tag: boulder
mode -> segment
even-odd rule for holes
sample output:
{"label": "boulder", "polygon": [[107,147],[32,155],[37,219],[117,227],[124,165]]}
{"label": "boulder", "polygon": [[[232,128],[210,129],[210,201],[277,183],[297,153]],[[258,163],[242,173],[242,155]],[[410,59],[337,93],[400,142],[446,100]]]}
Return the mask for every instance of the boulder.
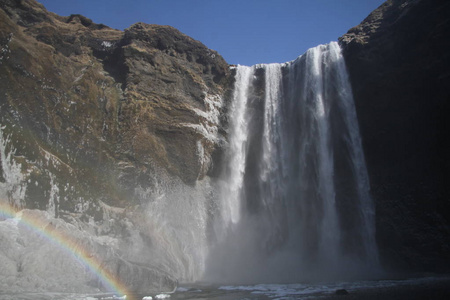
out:
{"label": "boulder", "polygon": [[350,293],[345,289],[337,289],[335,292],[336,295],[347,295]]}

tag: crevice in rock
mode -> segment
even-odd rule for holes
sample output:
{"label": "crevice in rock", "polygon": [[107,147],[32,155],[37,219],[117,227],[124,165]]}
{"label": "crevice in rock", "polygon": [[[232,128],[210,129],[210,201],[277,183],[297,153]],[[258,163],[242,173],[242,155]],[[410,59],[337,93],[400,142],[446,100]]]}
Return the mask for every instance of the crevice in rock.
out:
{"label": "crevice in rock", "polygon": [[113,49],[109,50],[101,49],[97,49],[93,48],[93,53],[96,58],[100,59],[103,64],[104,69],[116,82],[121,84],[122,91],[125,91],[126,85],[126,79],[129,69],[125,62],[125,59],[123,47],[125,43],[121,40],[115,44]]}
{"label": "crevice in rock", "polygon": [[108,28],[109,27],[103,24],[97,24],[92,21],[92,20],[82,15],[78,14],[73,14],[69,16],[66,22],[66,23],[77,22],[81,23],[84,26],[93,30],[100,30],[106,28]]}

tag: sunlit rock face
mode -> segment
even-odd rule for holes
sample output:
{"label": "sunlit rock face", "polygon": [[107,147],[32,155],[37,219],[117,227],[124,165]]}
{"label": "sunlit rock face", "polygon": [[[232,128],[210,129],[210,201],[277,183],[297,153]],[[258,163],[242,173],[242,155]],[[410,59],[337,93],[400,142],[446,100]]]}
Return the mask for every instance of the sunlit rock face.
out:
{"label": "sunlit rock face", "polygon": [[[196,262],[202,261],[206,240],[206,217],[202,215],[198,220],[172,213],[180,210],[206,213],[206,200],[209,183],[205,176],[212,168],[212,161],[223,140],[219,127],[231,75],[228,66],[219,54],[171,27],[138,23],[123,32],[94,22],[80,15],[62,17],[46,11],[44,7],[33,0],[0,0],[0,203],[10,209],[39,209],[47,212],[49,218],[77,226],[85,225],[82,238],[99,239],[110,237],[123,242],[106,246],[118,256],[103,255],[104,266],[116,276],[125,278],[131,289],[140,290],[171,291],[177,279],[194,280],[203,267]],[[5,255],[0,257],[19,265],[21,259]],[[31,273],[15,270],[12,275],[27,278]],[[10,219],[13,215],[7,215],[1,221]],[[61,283],[61,289],[70,290]],[[51,286],[39,284],[45,289]]]}
{"label": "sunlit rock face", "polygon": [[[99,25],[82,16],[60,17],[45,11],[43,7],[33,1],[2,1],[1,45],[2,49],[1,72],[1,116],[5,132],[23,136],[13,140],[19,156],[39,158],[44,150],[55,156],[69,167],[77,165],[77,184],[87,183],[87,194],[103,195],[105,202],[119,204],[127,203],[135,196],[133,184],[147,182],[157,168],[161,168],[170,175],[178,177],[184,182],[191,185],[204,176],[210,167],[211,155],[219,141],[218,118],[229,67],[218,54],[173,28],[164,26],[137,24],[123,32]],[[35,206],[41,207],[47,204],[36,202]]]}
{"label": "sunlit rock face", "polygon": [[444,271],[449,269],[450,255],[449,224],[450,220],[449,191],[450,165],[449,130],[450,92],[450,56],[448,52],[450,44],[450,6],[448,1],[388,1],[372,13],[359,25],[351,29],[340,40],[353,88],[355,102],[371,184],[371,191],[376,203],[377,227],[377,237],[381,258],[386,266],[404,269]]}

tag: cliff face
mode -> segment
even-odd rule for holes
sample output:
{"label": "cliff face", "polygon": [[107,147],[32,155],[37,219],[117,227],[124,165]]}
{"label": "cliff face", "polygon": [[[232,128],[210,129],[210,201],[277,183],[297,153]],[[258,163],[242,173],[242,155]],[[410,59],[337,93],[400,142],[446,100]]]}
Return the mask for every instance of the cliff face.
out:
{"label": "cliff face", "polygon": [[154,25],[136,24],[123,32],[99,25],[82,16],[61,17],[48,12],[35,1],[11,1],[1,0],[0,46],[3,52],[0,62],[1,123],[4,138],[14,136],[7,145],[16,149],[15,157],[23,157],[22,168],[28,170],[27,179],[39,182],[29,203],[18,203],[16,199],[9,199],[19,206],[43,208],[47,205],[44,195],[52,177],[42,165],[54,160],[50,169],[58,180],[80,186],[77,190],[83,190],[83,197],[100,198],[107,203],[122,206],[139,200],[134,190],[138,185],[145,188],[156,174],[162,173],[181,178],[186,183],[192,185],[204,176],[210,167],[212,154],[219,140],[217,130],[218,118],[228,74],[228,66],[220,55],[171,27]]}
{"label": "cliff face", "polygon": [[[189,222],[196,226],[195,220],[183,220],[184,228],[170,213],[170,206],[194,208],[189,193],[194,193],[194,187],[212,168],[212,158],[221,145],[222,137],[219,131],[220,115],[231,78],[227,64],[219,54],[171,27],[137,23],[123,32],[95,23],[80,15],[61,17],[49,12],[35,0],[0,0],[0,221],[6,212],[26,208],[43,210],[39,216],[50,223],[82,229],[82,235],[73,230],[63,231],[75,240],[90,240],[90,257],[100,262],[102,270],[128,283],[131,289],[144,292],[173,290],[177,278],[192,279],[196,268],[189,264],[191,252],[178,250],[178,238],[171,238],[170,233],[189,237]],[[32,283],[35,276],[33,263],[38,260],[44,269],[52,250],[36,256],[32,249],[46,246],[25,237],[23,242],[8,238],[9,244],[0,249],[0,260],[12,267],[0,271],[5,290],[26,290],[35,283],[45,290],[51,290],[58,286],[67,289],[63,284],[52,285],[51,280]],[[180,227],[179,231],[167,233],[164,227],[170,218]],[[184,190],[175,196],[167,196],[177,188]],[[156,242],[157,238],[171,240],[166,243]],[[163,215],[158,207],[163,207],[169,216]],[[55,281],[65,274],[54,273]],[[47,234],[47,224],[41,229]],[[193,237],[189,243],[199,243]],[[11,253],[14,247],[22,250]]]}
{"label": "cliff face", "polygon": [[436,271],[448,270],[450,266],[450,191],[449,187],[450,163],[449,120],[450,104],[450,18],[450,3],[446,1],[404,1],[389,0],[373,12],[359,25],[349,30],[347,34],[340,38],[352,84],[364,149],[370,177],[372,193],[376,201],[377,217],[377,238],[384,265],[405,269]]}

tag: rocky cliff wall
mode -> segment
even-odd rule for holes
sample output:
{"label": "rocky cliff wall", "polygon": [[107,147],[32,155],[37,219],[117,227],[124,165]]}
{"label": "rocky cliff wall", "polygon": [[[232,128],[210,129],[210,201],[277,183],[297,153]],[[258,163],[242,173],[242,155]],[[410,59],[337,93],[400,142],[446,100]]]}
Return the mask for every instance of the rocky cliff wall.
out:
{"label": "rocky cliff wall", "polygon": [[359,25],[349,30],[347,34],[340,38],[351,79],[366,159],[370,176],[372,193],[376,201],[377,237],[381,255],[385,266],[403,269],[435,271],[448,271],[450,267],[450,135],[450,51],[450,5],[449,1],[429,0],[413,1],[389,0],[372,13]]}
{"label": "rocky cliff wall", "polygon": [[[78,185],[74,190],[83,191],[81,197],[93,199],[98,198],[107,203],[123,207],[141,200],[135,192],[136,187],[146,188],[154,184],[156,173],[179,178],[187,184],[194,185],[197,179],[203,178],[210,168],[212,155],[221,139],[218,131],[219,115],[229,77],[228,65],[219,54],[171,27],[138,23],[123,32],[98,24],[80,15],[61,17],[46,11],[44,7],[34,1],[1,0],[0,44],[2,55],[0,61],[0,95],[2,132],[4,137],[13,136],[7,146],[16,149],[14,158],[21,158],[24,180],[38,181],[26,203],[11,199],[16,205],[42,209],[48,206],[46,195],[52,175],[46,174],[50,168],[60,184]],[[72,204],[61,201],[61,208],[70,209]]]}
{"label": "rocky cliff wall", "polygon": [[[25,208],[42,210],[31,213],[46,219],[47,223],[80,229],[60,232],[66,240],[90,240],[89,260],[100,261],[100,273],[110,273],[111,277],[121,279],[132,291],[173,291],[177,279],[194,280],[198,274],[205,244],[206,225],[186,213],[190,210],[206,215],[205,199],[211,189],[202,190],[208,183],[204,176],[213,169],[213,160],[224,138],[220,126],[227,93],[232,78],[228,65],[219,54],[171,27],[138,23],[122,32],[91,21],[80,15],[62,17],[49,12],[35,0],[0,0],[0,221],[11,218],[15,211]],[[58,250],[46,244],[44,239],[23,238],[19,241],[7,237],[18,232],[28,220],[24,219],[13,228],[5,221],[0,229],[6,241],[0,248],[0,260],[9,267],[0,271],[3,290],[14,291],[35,290],[35,285],[46,291],[70,291],[70,280],[64,283],[64,268],[41,280],[35,276],[55,259],[59,261],[67,260]],[[88,278],[82,281],[82,268],[77,276],[86,292],[99,288]],[[46,235],[48,225],[33,229]],[[62,245],[77,254],[79,246]],[[36,247],[43,251],[33,254]]]}

